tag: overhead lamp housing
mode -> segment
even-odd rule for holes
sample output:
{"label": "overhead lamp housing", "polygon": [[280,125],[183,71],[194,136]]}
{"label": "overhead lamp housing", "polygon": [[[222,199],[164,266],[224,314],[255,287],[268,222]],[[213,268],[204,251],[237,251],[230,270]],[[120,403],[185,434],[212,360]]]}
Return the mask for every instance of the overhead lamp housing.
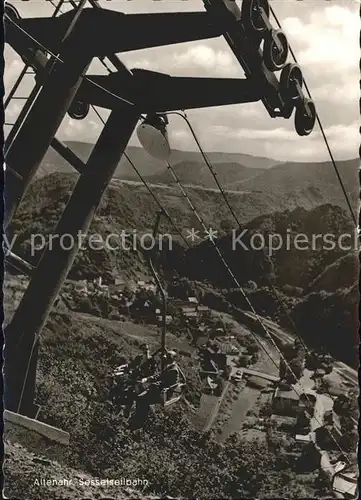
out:
{"label": "overhead lamp housing", "polygon": [[169,160],[171,154],[171,150],[168,138],[167,129],[168,120],[166,115],[156,114],[148,114],[144,120],[137,128],[137,134],[139,142],[148,154],[157,159],[165,161]]}

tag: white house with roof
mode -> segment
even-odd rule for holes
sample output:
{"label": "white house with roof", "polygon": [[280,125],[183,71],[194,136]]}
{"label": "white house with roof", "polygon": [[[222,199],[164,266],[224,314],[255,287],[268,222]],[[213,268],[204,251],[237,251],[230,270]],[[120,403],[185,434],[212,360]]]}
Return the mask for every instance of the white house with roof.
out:
{"label": "white house with roof", "polygon": [[337,493],[344,495],[344,498],[352,499],[356,499],[358,496],[358,476],[357,465],[352,465],[348,466],[345,462],[341,461],[336,464],[335,468],[335,472],[332,481],[332,489]]}
{"label": "white house with roof", "polygon": [[209,307],[207,306],[198,305],[197,307],[197,311],[201,313],[203,313],[209,311]]}
{"label": "white house with roof", "polygon": [[296,416],[299,410],[300,402],[300,398],[297,392],[296,392],[292,386],[288,389],[281,389],[280,387],[276,387],[272,401],[272,407],[274,412],[279,415],[283,415],[292,417]]}
{"label": "white house with roof", "polygon": [[303,443],[308,444],[306,443],[312,442],[312,435],[309,433],[304,435],[302,434],[296,434],[295,436],[296,442]]}
{"label": "white house with roof", "polygon": [[188,311],[183,313],[183,316],[187,318],[196,318],[198,317],[198,313],[195,311]]}
{"label": "white house with roof", "polygon": [[192,312],[196,312],[196,308],[195,307],[183,306],[181,309],[182,313],[184,314]]}

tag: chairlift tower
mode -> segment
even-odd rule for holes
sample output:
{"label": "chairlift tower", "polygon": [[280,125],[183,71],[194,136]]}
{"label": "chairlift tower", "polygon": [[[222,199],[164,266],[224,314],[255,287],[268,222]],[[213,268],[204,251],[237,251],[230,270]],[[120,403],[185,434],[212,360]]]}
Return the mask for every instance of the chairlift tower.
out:
{"label": "chairlift tower", "polygon": [[[11,4],[5,6],[5,40],[24,61],[25,66],[6,102],[6,106],[14,98],[20,82],[31,70],[34,77],[34,87],[6,140],[5,155],[6,168],[5,227],[9,226],[17,209],[49,147],[53,148],[81,174],[55,230],[56,235],[68,234],[76,237],[87,232],[98,206],[142,114],[148,115],[142,125],[148,125],[163,144],[160,148],[143,144],[151,154],[163,155],[167,144],[166,134],[157,125],[156,117],[170,111],[262,101],[271,118],[289,118],[295,109],[295,129],[299,135],[308,135],[312,131],[316,116],[313,102],[305,98],[302,88],[303,80],[300,66],[287,63],[288,45],[285,35],[270,24],[268,0],[243,0],[242,9],[232,0],[204,0],[205,11],[146,14],[126,14],[101,8],[95,0],[75,2],[71,0],[72,10],[63,14],[60,10],[65,0],[60,0],[51,18],[22,18]],[[30,283],[11,321],[5,329],[5,408],[32,417],[36,416],[39,408],[34,403],[38,340],[56,298],[76,257],[77,249],[64,250],[59,239],[52,241],[52,248],[45,249],[36,268],[32,270]],[[221,36],[225,39],[244,70],[245,78],[178,77],[137,68],[128,70],[117,54],[134,50],[213,38]],[[74,119],[85,119],[91,105],[110,110],[110,114],[87,162],[83,161],[55,136],[67,112]],[[116,70],[106,76],[88,74],[88,68],[94,58],[110,61]]]}

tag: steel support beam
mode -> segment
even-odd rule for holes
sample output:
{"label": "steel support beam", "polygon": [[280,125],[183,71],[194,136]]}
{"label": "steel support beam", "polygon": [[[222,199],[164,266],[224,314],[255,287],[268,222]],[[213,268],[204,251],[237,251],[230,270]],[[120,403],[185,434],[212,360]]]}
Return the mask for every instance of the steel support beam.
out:
{"label": "steel support beam", "polygon": [[[174,77],[167,74],[139,69],[132,69],[133,78],[129,78],[120,73],[113,73],[109,75],[95,76],[90,75],[87,80],[83,82],[78,93],[78,98],[90,104],[108,109],[122,108],[125,104],[116,96],[120,94],[123,98],[135,103],[137,107],[142,113],[171,111],[182,109],[191,109],[254,102],[259,101],[262,96],[260,88],[252,79],[237,78]],[[104,86],[108,92],[103,91]]]}
{"label": "steel support beam", "polygon": [[[91,61],[91,57],[82,55],[79,51],[75,51],[70,36],[69,41],[65,42],[61,56],[65,59],[66,63],[56,61],[46,77],[46,81],[22,125],[6,153],[5,159],[10,168],[6,170],[5,177],[6,186],[5,195],[6,211],[5,228],[9,224],[21,200],[23,195],[42,161],[71,103],[77,92],[82,80],[82,75],[86,70]],[[27,156],[24,162],[24,152]]]}
{"label": "steel support beam", "polygon": [[[50,311],[77,254],[79,233],[85,234],[88,230],[103,194],[111,179],[132,134],[139,117],[134,107],[129,107],[120,111],[112,111],[84,169],[75,187],[72,195],[54,232],[59,238],[53,239],[51,248],[45,250],[37,267],[33,272],[33,277],[11,321],[4,331],[5,339],[5,405],[7,409],[25,414],[33,411],[37,357],[37,347],[39,335],[48,318]],[[69,250],[64,250],[60,236],[64,234],[71,235],[75,243]],[[27,375],[26,371],[30,360],[30,368]],[[23,394],[22,403],[19,408],[21,394]],[[21,390],[26,379],[25,390]]]}
{"label": "steel support beam", "polygon": [[[106,75],[90,75],[82,82],[77,94],[77,98],[95,106],[112,109],[123,107],[124,103],[116,95],[135,103],[143,113],[148,112],[154,112],[171,111],[181,109],[191,109],[259,101],[263,96],[260,86],[250,78],[217,78],[195,77],[175,77],[167,74],[136,68],[127,70],[121,62],[118,62],[119,71]],[[37,70],[41,74],[44,68],[39,60]],[[104,91],[104,87],[108,92]]]}
{"label": "steel support beam", "polygon": [[[225,27],[207,12],[183,12],[136,14],[126,14],[102,8],[97,9],[91,8],[84,8],[77,24],[78,46],[86,46],[89,52],[95,57],[102,57],[117,53],[199,40],[222,36]],[[23,18],[18,21],[19,26],[36,40],[54,52],[58,50],[61,39],[75,15],[73,10],[54,18]],[[6,42],[12,44],[11,38],[7,37]],[[19,39],[22,34],[18,34]]]}
{"label": "steel support beam", "polygon": [[[4,223],[5,229],[10,222],[27,188],[38,168],[78,90],[85,72],[93,57],[105,56],[110,53],[207,38],[221,35],[221,29],[211,23],[210,15],[204,12],[127,15],[109,10],[89,8],[84,10],[79,14],[76,10],[54,18],[19,19],[17,23],[21,29],[17,28],[12,21],[7,20],[6,41],[22,52],[27,45],[33,49],[34,41],[27,37],[26,32],[52,50],[59,53],[59,57],[51,66],[49,73],[44,75],[43,85],[24,122],[6,152],[6,162],[9,168],[6,173],[6,217]],[[74,20],[79,15],[75,27],[68,37],[68,28]],[[27,151],[27,161],[24,163],[24,151]],[[100,29],[102,37],[94,36]]]}
{"label": "steel support beam", "polygon": [[58,139],[54,137],[51,143],[51,145],[55,151],[65,159],[74,169],[80,173],[83,172],[86,165],[72,150]]}

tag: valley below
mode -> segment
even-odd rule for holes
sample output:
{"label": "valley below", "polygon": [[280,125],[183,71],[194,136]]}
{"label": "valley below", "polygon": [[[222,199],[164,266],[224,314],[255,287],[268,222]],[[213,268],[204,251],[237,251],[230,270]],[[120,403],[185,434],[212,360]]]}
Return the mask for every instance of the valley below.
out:
{"label": "valley below", "polygon": [[[270,253],[268,247],[256,250],[251,247],[252,236],[261,235],[269,242],[272,235],[295,237],[302,233],[310,242],[314,234],[332,234],[336,239],[355,232],[341,191],[330,163],[298,164],[241,155],[209,154],[228,199],[239,219],[237,224],[197,153],[175,151],[173,161],[190,199],[210,229],[216,230],[215,242],[240,286],[230,279],[211,242],[177,186],[167,178],[167,172],[137,148],[127,148],[148,184],[144,185],[123,159],[99,206],[88,233],[102,236],[136,232],[138,236],[152,232],[160,202],[166,209],[179,231],[164,216],[158,232],[172,236],[172,247],[158,250],[156,261],[157,274],[167,292],[167,348],[174,349],[187,382],[180,401],[166,409],[156,405],[142,426],[133,431],[124,413],[109,400],[109,378],[114,368],[135,358],[147,342],[152,353],[160,346],[163,304],[149,267],[149,253],[144,249],[81,248],[41,335],[37,380],[37,399],[40,420],[70,433],[70,459],[67,468],[51,461],[40,463],[23,447],[5,439],[7,490],[10,499],[20,494],[15,485],[28,489],[27,500],[92,498],[164,498],[281,498],[286,487],[289,498],[335,498],[332,482],[343,449],[352,465],[356,459],[352,440],[357,414],[352,402],[358,390],[358,248],[325,247],[321,238],[315,246],[302,249],[283,246]],[[53,233],[78,177],[52,152],[48,154],[14,218],[10,232],[15,237],[12,252],[36,267],[44,249],[33,250],[32,240],[36,234],[47,238]],[[51,476],[101,478],[112,477],[147,478],[147,486],[100,492],[97,488],[58,490],[26,486],[46,472]],[[211,393],[202,372],[201,349],[216,340],[226,358],[229,374],[223,376],[220,394]],[[5,325],[11,320],[30,280],[9,261],[4,286]],[[322,432],[336,435],[328,422],[333,402],[346,398],[352,408],[345,416],[348,440],[337,436],[337,445],[320,439]],[[297,391],[315,397],[314,415],[305,423],[308,406],[301,402],[296,412],[279,410],[277,394]],[[357,160],[339,162],[348,195],[357,211]],[[92,148],[84,143],[70,143],[70,147],[85,161]],[[232,247],[233,237],[243,231],[245,247]],[[190,230],[198,231],[199,238],[190,238]],[[328,402],[320,409],[320,400]]]}

